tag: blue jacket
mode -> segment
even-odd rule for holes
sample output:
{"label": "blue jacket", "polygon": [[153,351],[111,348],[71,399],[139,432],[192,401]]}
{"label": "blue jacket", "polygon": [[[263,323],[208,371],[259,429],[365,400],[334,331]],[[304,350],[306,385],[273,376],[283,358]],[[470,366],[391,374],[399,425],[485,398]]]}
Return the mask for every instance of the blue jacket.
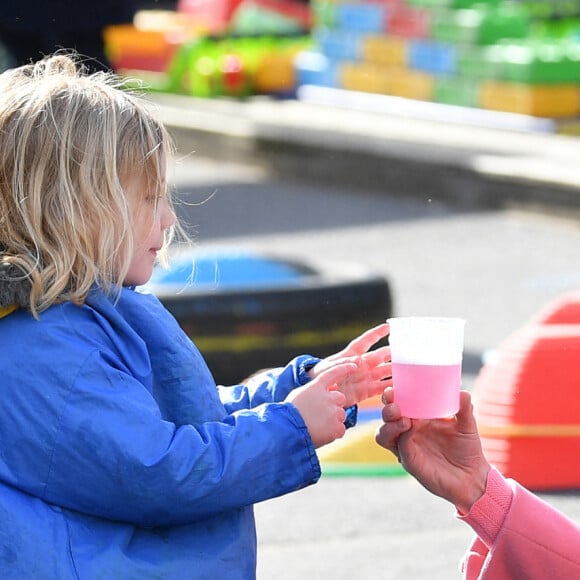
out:
{"label": "blue jacket", "polygon": [[18,310],[0,321],[0,567],[1,579],[67,580],[76,578],[94,580],[194,579],[254,579],[256,566],[256,536],[252,504],[316,483],[321,471],[307,428],[295,406],[282,402],[290,391],[308,380],[304,365],[318,360],[301,356],[286,367],[255,377],[248,386],[217,387],[200,353],[156,298],[123,288],[118,303],[94,291],[84,306],[67,303],[51,307],[36,320],[26,311]]}

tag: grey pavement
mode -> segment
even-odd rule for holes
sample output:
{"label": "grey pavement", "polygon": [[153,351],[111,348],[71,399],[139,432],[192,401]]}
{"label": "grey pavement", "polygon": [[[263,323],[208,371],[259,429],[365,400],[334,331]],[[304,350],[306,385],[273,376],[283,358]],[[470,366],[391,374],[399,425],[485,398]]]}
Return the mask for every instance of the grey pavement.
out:
{"label": "grey pavement", "polygon": [[349,93],[304,91],[303,100],[275,100],[261,96],[244,101],[230,99],[212,100],[160,93],[150,95],[162,118],[176,138],[180,151],[232,161],[266,165],[272,172],[295,179],[380,191],[388,183],[390,190],[454,203],[467,208],[479,207],[498,208],[519,205],[548,207],[556,211],[568,211],[578,206],[580,186],[580,137],[560,133],[561,124],[517,115],[399,100],[371,95],[348,98]]}
{"label": "grey pavement", "polygon": [[[200,100],[177,95],[150,95],[162,118],[177,138],[180,155],[205,157],[255,166],[264,164],[270,173],[285,178],[345,186],[352,191],[369,189],[457,203],[465,207],[501,208],[519,204],[544,210],[569,212],[580,208],[580,170],[580,138],[558,134],[558,125],[510,116],[481,114],[453,109],[421,110],[384,110],[385,101],[366,111],[354,108],[351,103],[323,102],[328,95],[315,95],[304,101],[280,101],[258,98],[240,102],[233,100]],[[424,491],[410,476],[401,475],[386,478],[323,476],[318,485],[256,506],[258,533],[258,580],[302,578],[309,580],[458,580],[458,563],[472,534],[467,526],[455,520],[451,506]],[[580,522],[580,491],[539,494],[546,500]],[[474,227],[467,219],[461,227]]]}

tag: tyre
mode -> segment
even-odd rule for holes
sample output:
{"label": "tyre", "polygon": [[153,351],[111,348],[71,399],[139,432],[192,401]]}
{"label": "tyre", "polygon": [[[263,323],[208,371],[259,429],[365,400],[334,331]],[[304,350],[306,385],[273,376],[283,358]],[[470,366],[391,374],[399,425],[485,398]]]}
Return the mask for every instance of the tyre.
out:
{"label": "tyre", "polygon": [[392,314],[392,299],[388,280],[352,264],[330,264],[322,269],[285,257],[223,250],[215,252],[196,251],[174,260],[169,270],[156,269],[147,290],[157,295],[203,354],[218,384],[236,384],[260,369],[281,366],[299,354],[309,354],[325,357],[341,349],[353,338],[370,327],[383,322]]}

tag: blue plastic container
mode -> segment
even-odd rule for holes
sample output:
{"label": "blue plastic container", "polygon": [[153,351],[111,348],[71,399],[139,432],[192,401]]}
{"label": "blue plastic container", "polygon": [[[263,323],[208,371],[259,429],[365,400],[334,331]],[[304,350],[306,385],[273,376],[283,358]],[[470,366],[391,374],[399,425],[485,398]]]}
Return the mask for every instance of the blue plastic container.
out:
{"label": "blue plastic container", "polygon": [[409,68],[424,71],[438,75],[446,75],[455,74],[457,70],[458,54],[458,47],[454,44],[438,42],[429,40],[411,40],[408,46],[408,56]]}
{"label": "blue plastic container", "polygon": [[357,61],[362,58],[362,48],[364,35],[358,33],[342,30],[334,30],[326,29],[316,31],[314,35],[314,41],[320,51],[332,60],[340,60]]}
{"label": "blue plastic container", "polygon": [[339,28],[356,32],[373,33],[378,33],[385,32],[387,17],[387,8],[381,4],[372,4],[338,4],[336,10],[336,24]]}
{"label": "blue plastic container", "polygon": [[333,88],[338,88],[338,69],[336,63],[320,52],[310,51],[303,51],[296,56],[294,63],[296,82],[297,86],[312,85]]}

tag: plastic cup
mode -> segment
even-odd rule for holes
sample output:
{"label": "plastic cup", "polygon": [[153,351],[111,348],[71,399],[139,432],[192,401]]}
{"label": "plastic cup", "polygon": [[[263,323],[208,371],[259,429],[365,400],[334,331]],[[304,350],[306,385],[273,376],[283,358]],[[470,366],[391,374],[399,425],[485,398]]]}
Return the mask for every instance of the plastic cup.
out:
{"label": "plastic cup", "polygon": [[392,370],[395,402],[399,405],[403,416],[420,419],[429,419],[449,417],[455,415],[459,408],[459,396],[461,385],[461,368],[462,364],[465,320],[458,318],[428,317],[400,317],[386,320],[390,326],[389,343],[391,347]]}

